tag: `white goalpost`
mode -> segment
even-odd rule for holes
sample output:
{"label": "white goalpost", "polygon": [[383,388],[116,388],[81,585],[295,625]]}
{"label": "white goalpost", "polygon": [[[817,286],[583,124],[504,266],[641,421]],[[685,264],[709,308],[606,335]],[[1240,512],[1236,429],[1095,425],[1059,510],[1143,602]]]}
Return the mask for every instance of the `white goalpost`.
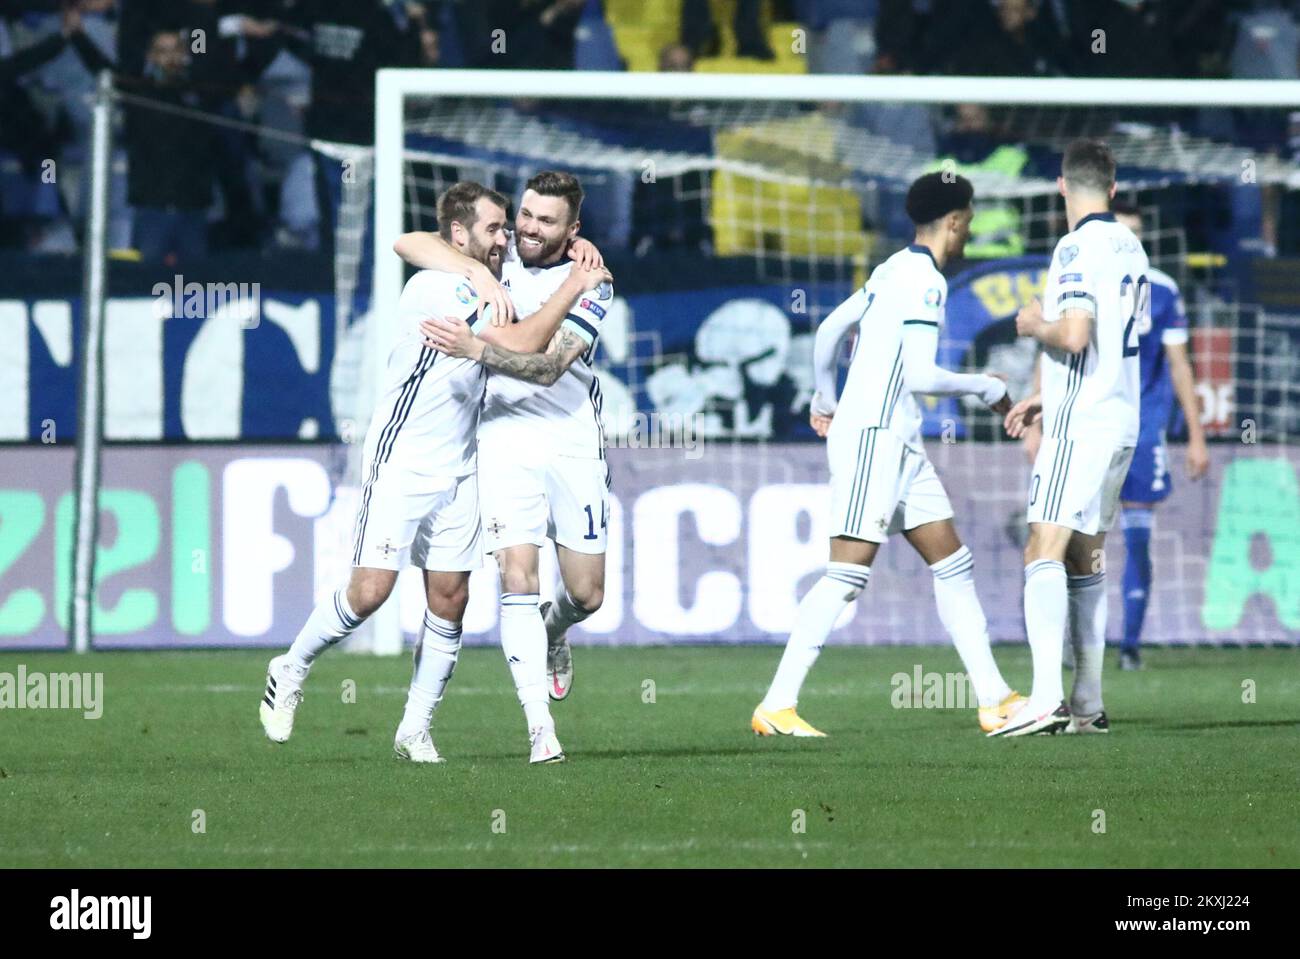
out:
{"label": "white goalpost", "polygon": [[[857,283],[888,252],[880,238],[866,239],[862,220],[886,218],[885,191],[935,165],[938,157],[846,121],[846,111],[886,104],[940,110],[978,104],[994,115],[998,136],[1053,146],[1086,131],[1107,135],[1121,164],[1121,190],[1149,197],[1180,184],[1233,183],[1249,160],[1251,181],[1286,189],[1300,187],[1300,169],[1294,161],[1256,153],[1228,141],[1189,137],[1174,125],[1144,119],[1153,110],[1283,111],[1300,108],[1300,81],[1158,80],[880,76],[670,74],[385,69],[377,74],[373,210],[373,275],[361,383],[380,384],[389,346],[396,336],[396,308],[406,273],[391,244],[405,229],[435,229],[431,199],[458,177],[516,186],[521,171],[572,164],[631,190],[645,163],[656,169],[672,204],[701,209],[717,254],[751,258],[766,281],[794,284],[800,278],[840,285]],[[977,199],[1007,205],[1023,252],[1047,254],[1058,215],[1054,176],[962,169],[976,183]],[[512,101],[603,104],[621,112],[624,126],[618,143],[603,141],[579,123],[565,126]],[[371,618],[369,648],[376,653],[397,653],[402,647],[401,613],[393,600]],[[1157,222],[1151,232],[1174,237],[1164,262],[1154,254],[1153,263],[1180,277],[1188,267],[1181,223]],[[678,148],[660,128],[670,123],[703,133],[708,145]],[[808,306],[814,323],[836,305],[828,299]],[[358,396],[358,414],[368,413],[374,397]],[[358,415],[357,443],[369,417]],[[1123,168],[1141,173],[1123,182]]]}

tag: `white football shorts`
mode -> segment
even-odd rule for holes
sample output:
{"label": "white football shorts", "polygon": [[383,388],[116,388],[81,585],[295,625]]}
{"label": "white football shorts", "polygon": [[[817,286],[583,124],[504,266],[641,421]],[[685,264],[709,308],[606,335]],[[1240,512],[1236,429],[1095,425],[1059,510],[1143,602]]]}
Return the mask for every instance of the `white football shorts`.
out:
{"label": "white football shorts", "polygon": [[376,479],[364,486],[354,534],[353,566],[400,571],[407,563],[427,570],[449,572],[479,569],[483,561],[477,480],[475,474],[459,477],[436,477],[424,476],[383,464]]}
{"label": "white football shorts", "polygon": [[1134,447],[1118,447],[1108,443],[1058,439],[1045,436],[1041,443],[1030,480],[1027,519],[1029,523],[1048,523],[1073,529],[1088,536],[1109,530],[1117,517],[1121,491],[1134,454]]}
{"label": "white football shorts", "polygon": [[605,459],[563,456],[529,447],[525,451],[494,442],[480,445],[478,455],[484,549],[488,554],[510,546],[529,544],[543,546],[548,538],[567,548],[584,554],[604,554],[607,544],[609,472]]}
{"label": "white football shorts", "polygon": [[933,522],[952,518],[953,512],[943,485],[925,453],[910,448],[894,434],[885,429],[870,428],[841,434],[832,434],[827,441],[831,477],[832,535],[882,543],[891,535]]}

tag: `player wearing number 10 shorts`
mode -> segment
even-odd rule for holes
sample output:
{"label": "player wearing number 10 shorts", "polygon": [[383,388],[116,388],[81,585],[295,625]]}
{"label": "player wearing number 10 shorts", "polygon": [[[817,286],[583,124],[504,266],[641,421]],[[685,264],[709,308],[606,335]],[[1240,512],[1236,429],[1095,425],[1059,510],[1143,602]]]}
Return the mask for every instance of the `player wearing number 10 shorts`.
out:
{"label": "player wearing number 10 shorts", "polygon": [[[1042,343],[1041,394],[1019,402],[1005,418],[1009,434],[1016,438],[1041,417],[1044,435],[1034,463],[1028,495],[1029,538],[1025,551],[1025,615],[1034,668],[1034,686],[1029,702],[1013,721],[989,735],[1002,736],[1109,731],[1100,691],[1107,608],[1104,561],[1104,534],[1116,522],[1121,492],[1139,435],[1139,334],[1149,324],[1151,296],[1148,258],[1138,238],[1109,211],[1115,188],[1115,160],[1107,146],[1095,140],[1078,140],[1067,146],[1058,183],[1071,229],[1057,244],[1049,269],[1043,302],[1023,308],[1017,318],[1017,331]],[[1061,671],[1067,624],[1075,660],[1074,683],[1069,703],[1065,702]]]}

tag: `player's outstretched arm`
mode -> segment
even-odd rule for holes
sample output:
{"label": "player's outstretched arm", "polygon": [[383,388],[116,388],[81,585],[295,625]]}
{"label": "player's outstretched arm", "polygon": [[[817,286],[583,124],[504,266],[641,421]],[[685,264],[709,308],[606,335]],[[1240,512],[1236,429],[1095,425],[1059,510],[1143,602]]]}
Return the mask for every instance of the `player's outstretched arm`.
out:
{"label": "player's outstretched arm", "polygon": [[1010,407],[1005,379],[986,374],[968,374],[956,373],[938,366],[935,361],[938,344],[938,324],[927,320],[906,320],[903,326],[902,343],[903,377],[907,389],[912,392],[933,395],[957,395],[974,394],[997,413],[1005,413]]}
{"label": "player's outstretched arm", "polygon": [[480,319],[490,310],[490,322],[495,326],[503,326],[515,320],[515,309],[507,291],[500,284],[487,265],[460,252],[435,233],[413,232],[402,235],[393,245],[393,251],[406,262],[419,269],[438,270],[464,276],[470,281],[479,297],[478,314]]}
{"label": "player's outstretched arm", "polygon": [[[1042,425],[1040,417],[1038,422],[1031,423],[1024,427],[1021,433],[1024,443],[1026,457],[1031,464],[1035,462],[1042,439]],[[1033,379],[1033,396],[1038,398],[1041,394],[1041,376],[1042,358],[1040,353],[1035,360]],[[1008,420],[1004,420],[1004,427],[1009,420],[1008,416]]]}
{"label": "player's outstretched arm", "polygon": [[[871,297],[860,289],[825,318],[817,329],[814,340],[813,357],[815,392],[811,403],[812,426],[823,437],[838,404],[838,362],[841,343],[854,324],[860,321],[870,304]],[[820,429],[817,420],[824,421]]]}
{"label": "player's outstretched arm", "polygon": [[1174,391],[1186,419],[1188,431],[1188,446],[1186,456],[1186,465],[1189,477],[1194,480],[1204,475],[1210,466],[1204,430],[1200,420],[1200,408],[1195,389],[1194,375],[1185,343],[1165,343],[1164,347],[1168,361]]}
{"label": "player's outstretched arm", "polygon": [[486,342],[478,361],[494,372],[546,386],[552,385],[587,348],[588,344],[570,329],[563,328],[556,332],[545,353],[517,353]]}
{"label": "player's outstretched arm", "polygon": [[481,335],[485,341],[507,350],[519,353],[535,353],[546,349],[578,299],[601,285],[612,281],[612,275],[602,267],[583,269],[575,264],[558,290],[534,313],[518,322],[505,327],[494,327],[482,330]]}
{"label": "player's outstretched arm", "polygon": [[475,336],[467,323],[462,319],[449,316],[422,321],[421,325],[426,344],[450,356],[473,359],[494,372],[546,386],[554,384],[578,356],[588,348],[588,344],[570,329],[562,328],[555,333],[545,353],[513,351]]}
{"label": "player's outstretched arm", "polygon": [[1018,439],[1025,435],[1027,429],[1040,421],[1042,410],[1041,394],[1036,394],[1020,401],[1010,408],[1004,419],[1004,427],[1008,435],[1014,439]]}

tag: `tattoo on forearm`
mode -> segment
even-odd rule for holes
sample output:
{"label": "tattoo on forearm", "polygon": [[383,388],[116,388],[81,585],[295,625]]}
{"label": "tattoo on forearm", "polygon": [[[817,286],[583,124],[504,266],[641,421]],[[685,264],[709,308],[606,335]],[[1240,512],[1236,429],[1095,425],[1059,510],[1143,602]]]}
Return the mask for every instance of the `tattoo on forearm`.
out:
{"label": "tattoo on forearm", "polygon": [[492,371],[531,382],[549,386],[556,382],[567,367],[566,356],[578,342],[576,335],[567,329],[559,331],[545,353],[520,353],[489,343],[484,346],[480,362]]}

